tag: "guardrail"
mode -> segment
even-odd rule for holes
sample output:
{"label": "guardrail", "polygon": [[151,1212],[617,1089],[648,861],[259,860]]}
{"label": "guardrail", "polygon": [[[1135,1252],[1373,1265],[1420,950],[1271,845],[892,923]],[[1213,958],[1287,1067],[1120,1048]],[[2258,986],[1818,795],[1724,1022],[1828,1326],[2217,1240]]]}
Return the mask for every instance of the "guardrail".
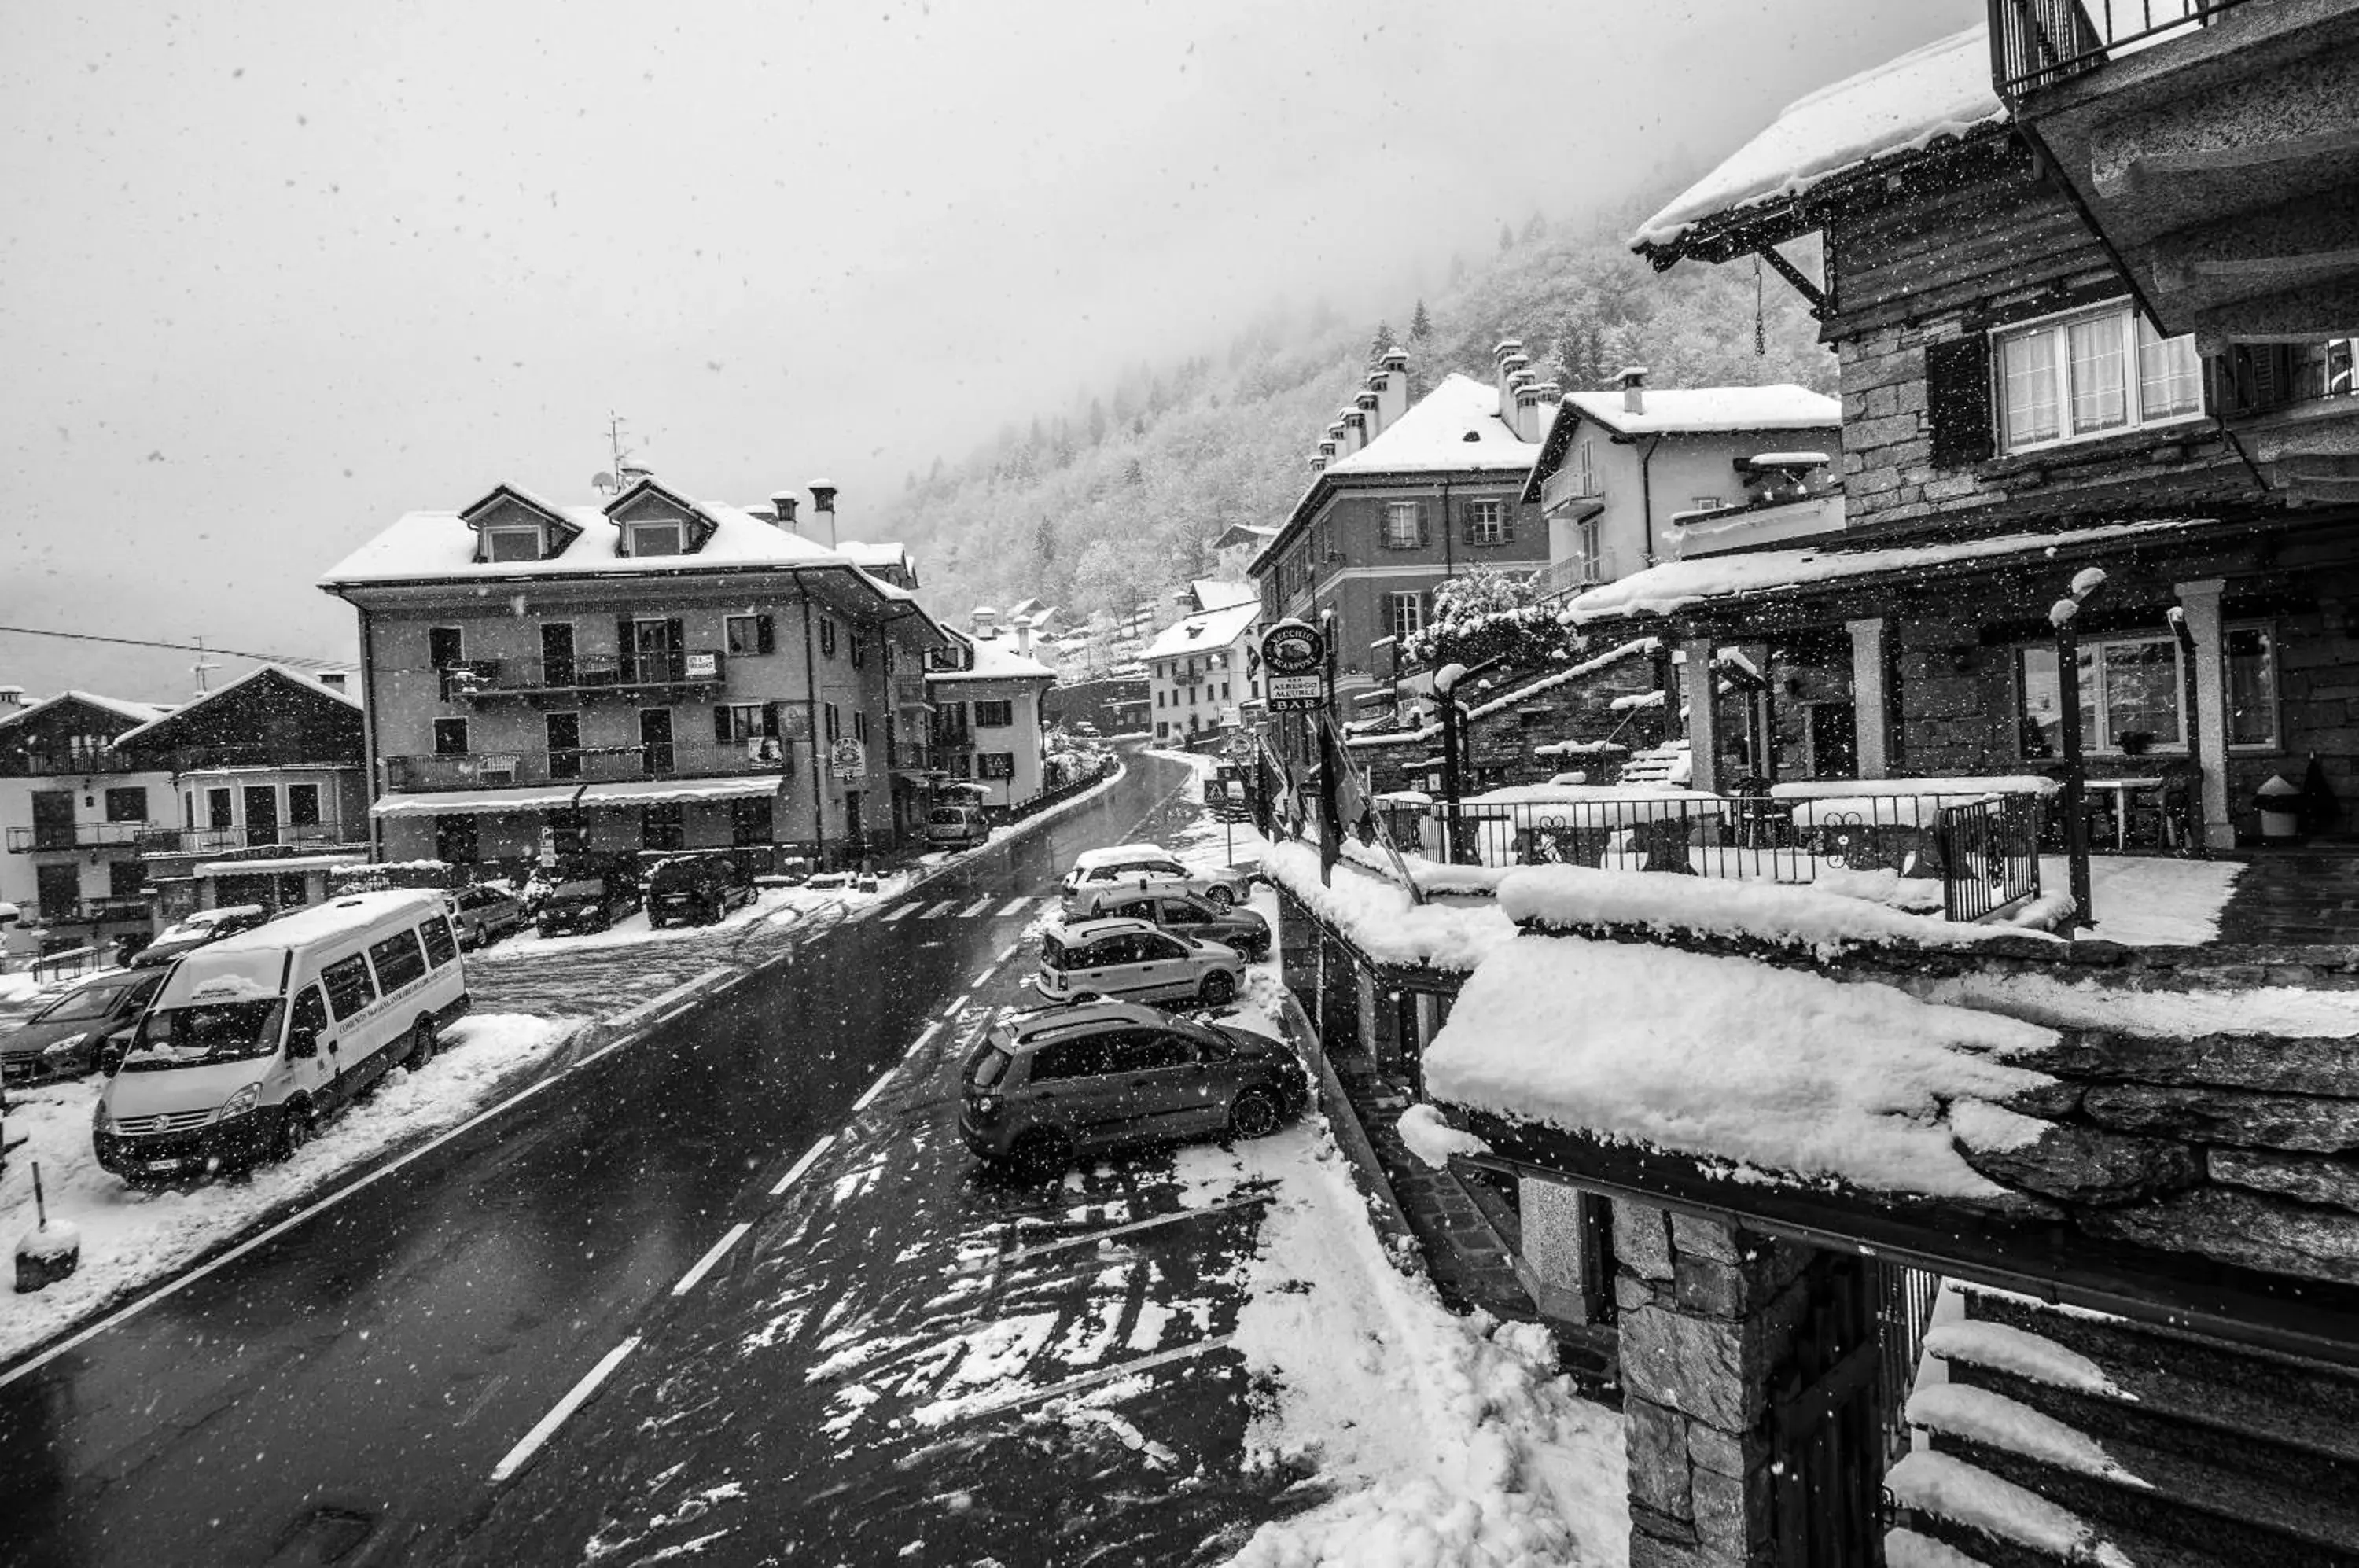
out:
{"label": "guardrail", "polygon": [[2205,26],[2243,0],[1987,0],[1994,85],[2011,103],[2025,94],[2082,74],[2172,35]]}

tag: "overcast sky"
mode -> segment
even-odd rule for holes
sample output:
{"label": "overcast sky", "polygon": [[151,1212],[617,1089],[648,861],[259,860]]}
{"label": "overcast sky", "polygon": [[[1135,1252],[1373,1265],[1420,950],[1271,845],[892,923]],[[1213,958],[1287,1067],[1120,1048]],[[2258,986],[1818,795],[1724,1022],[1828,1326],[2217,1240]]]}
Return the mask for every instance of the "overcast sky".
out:
{"label": "overcast sky", "polygon": [[[611,408],[626,417],[641,456],[688,493],[746,501],[823,474],[842,485],[844,533],[857,535],[864,496],[1069,397],[1105,369],[1213,345],[1270,300],[1321,299],[1371,316],[1535,208],[1559,217],[1717,161],[1794,96],[1976,20],[1977,0],[1821,0],[1648,5],[1017,0],[962,5],[464,1],[39,4],[0,11],[1,430],[16,487],[0,551],[0,624],[212,644],[275,654],[351,659],[353,613],[310,586],[326,567],[407,508],[462,506],[501,479],[588,501]],[[190,691],[189,657],[0,633],[0,682],[177,701]]]}

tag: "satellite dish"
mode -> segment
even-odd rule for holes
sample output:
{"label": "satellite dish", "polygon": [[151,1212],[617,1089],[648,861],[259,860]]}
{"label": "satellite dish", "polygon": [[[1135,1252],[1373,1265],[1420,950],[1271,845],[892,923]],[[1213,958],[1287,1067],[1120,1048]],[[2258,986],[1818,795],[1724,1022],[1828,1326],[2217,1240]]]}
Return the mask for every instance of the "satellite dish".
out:
{"label": "satellite dish", "polygon": [[620,485],[613,474],[602,471],[592,475],[591,482],[593,488],[601,493],[612,493],[619,490]]}

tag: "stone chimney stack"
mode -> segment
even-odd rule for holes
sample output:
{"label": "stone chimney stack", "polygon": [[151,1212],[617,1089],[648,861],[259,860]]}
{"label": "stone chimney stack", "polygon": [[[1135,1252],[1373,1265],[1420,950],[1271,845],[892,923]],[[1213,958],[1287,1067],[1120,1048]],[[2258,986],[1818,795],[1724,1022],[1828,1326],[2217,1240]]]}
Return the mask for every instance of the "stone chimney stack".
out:
{"label": "stone chimney stack", "polygon": [[1645,412],[1644,381],[1648,373],[1646,366],[1625,366],[1617,373],[1615,379],[1623,393],[1623,406],[1625,413],[1642,416]]}
{"label": "stone chimney stack", "polygon": [[1357,408],[1348,408],[1341,411],[1339,418],[1345,430],[1345,440],[1349,452],[1355,452],[1364,448],[1369,439],[1364,417]]}
{"label": "stone chimney stack", "polygon": [[988,640],[996,636],[995,625],[998,614],[995,608],[988,605],[978,605],[972,610],[970,619],[971,633],[978,640]]}
{"label": "stone chimney stack", "polygon": [[1348,457],[1354,449],[1349,440],[1344,425],[1339,420],[1327,427],[1325,444],[1331,444],[1334,447],[1333,457],[1338,460]]}
{"label": "stone chimney stack", "polygon": [[1554,381],[1543,381],[1527,388],[1535,401],[1532,431],[1524,438],[1536,443],[1545,440],[1562,399],[1561,387]]}
{"label": "stone chimney stack", "polygon": [[1386,427],[1381,415],[1381,398],[1375,390],[1364,390],[1355,396],[1354,406],[1363,417],[1368,441],[1374,441]]}
{"label": "stone chimney stack", "polygon": [[1010,628],[1017,653],[1027,657],[1031,654],[1034,628],[1031,617],[1018,616],[1011,620]]}
{"label": "stone chimney stack", "polygon": [[1513,361],[1513,368],[1520,368],[1529,363],[1522,352],[1523,346],[1519,339],[1507,338],[1498,342],[1494,350],[1495,371],[1495,385],[1498,397],[1499,414],[1503,420],[1512,420],[1511,392],[1506,381]]}
{"label": "stone chimney stack", "polygon": [[799,499],[789,491],[780,490],[772,493],[770,497],[777,525],[789,532],[796,531],[796,516]]}
{"label": "stone chimney stack", "polygon": [[827,542],[832,550],[837,539],[835,499],[839,489],[828,481],[821,479],[810,482],[809,487],[812,495],[816,525],[823,517],[827,528]]}
{"label": "stone chimney stack", "polygon": [[0,685],[0,710],[14,710],[25,706],[25,688],[13,684]]}

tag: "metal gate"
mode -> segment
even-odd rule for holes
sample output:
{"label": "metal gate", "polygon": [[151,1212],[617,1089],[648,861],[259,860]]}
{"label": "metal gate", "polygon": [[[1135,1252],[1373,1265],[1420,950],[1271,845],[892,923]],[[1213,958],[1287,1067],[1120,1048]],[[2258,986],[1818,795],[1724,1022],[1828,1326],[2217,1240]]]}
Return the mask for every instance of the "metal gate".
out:
{"label": "metal gate", "polygon": [[1787,1364],[1773,1377],[1771,1388],[1772,1519],[1778,1563],[1814,1568],[1882,1568],[1883,1480],[1887,1451],[1885,1414],[1884,1334],[1888,1267],[1875,1259],[1822,1254],[1803,1276],[1811,1295]]}

